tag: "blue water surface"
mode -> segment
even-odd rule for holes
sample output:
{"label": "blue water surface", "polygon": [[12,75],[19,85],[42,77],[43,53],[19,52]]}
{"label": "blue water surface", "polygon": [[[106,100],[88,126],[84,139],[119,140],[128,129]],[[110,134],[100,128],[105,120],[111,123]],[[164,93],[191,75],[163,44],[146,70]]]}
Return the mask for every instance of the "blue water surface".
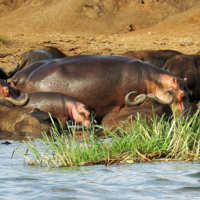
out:
{"label": "blue water surface", "polygon": [[96,200],[101,199],[146,199],[150,200],[157,199],[200,199],[200,162],[169,162],[145,163],[121,165],[115,165],[107,166],[101,165],[78,167],[48,168],[37,166],[28,165],[24,158],[19,154],[17,152],[11,160],[12,151],[20,144],[22,149],[25,148],[21,142],[8,141],[13,143],[9,145],[1,144],[6,141],[0,140],[0,199],[27,199],[45,199],[49,200],[58,199],[92,199]]}

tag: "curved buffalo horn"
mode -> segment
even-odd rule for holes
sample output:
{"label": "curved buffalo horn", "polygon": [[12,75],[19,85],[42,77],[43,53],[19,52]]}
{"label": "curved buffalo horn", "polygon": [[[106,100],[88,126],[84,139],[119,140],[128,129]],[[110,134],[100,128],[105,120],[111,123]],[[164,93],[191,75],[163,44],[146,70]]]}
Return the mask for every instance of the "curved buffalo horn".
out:
{"label": "curved buffalo horn", "polygon": [[172,105],[171,104],[173,103],[174,99],[174,95],[171,91],[167,91],[171,96],[170,100],[166,101],[164,101],[160,99],[154,94],[152,94],[152,93],[147,95],[147,97],[149,97],[156,100],[158,102],[162,104]]}
{"label": "curved buffalo horn", "polygon": [[17,61],[11,60],[9,60],[15,63],[15,65],[12,69],[8,70],[4,69],[6,68],[1,67],[0,70],[2,73],[2,77],[0,78],[4,79],[8,79],[12,77],[18,70],[19,67],[19,63]]}
{"label": "curved buffalo horn", "polygon": [[134,93],[136,93],[136,91],[133,91],[129,93],[125,96],[125,104],[129,107],[138,105],[144,102],[147,97],[147,95],[143,94],[141,94],[137,96],[136,97],[134,100],[134,102],[132,102],[129,100],[129,96]]}
{"label": "curved buffalo horn", "polygon": [[20,101],[20,102],[12,98],[6,97],[4,98],[7,100],[11,103],[16,106],[23,106],[27,104],[29,100],[29,95],[24,89],[20,89],[24,91],[26,96],[24,100],[25,101]]}

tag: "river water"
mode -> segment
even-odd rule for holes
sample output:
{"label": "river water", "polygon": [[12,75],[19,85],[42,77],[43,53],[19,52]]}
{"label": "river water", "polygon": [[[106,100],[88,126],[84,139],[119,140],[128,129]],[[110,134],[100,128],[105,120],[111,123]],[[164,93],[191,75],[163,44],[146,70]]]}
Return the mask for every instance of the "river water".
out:
{"label": "river water", "polygon": [[17,153],[10,159],[13,151],[20,143],[23,150],[23,144],[19,142],[9,141],[13,144],[7,145],[1,143],[6,142],[2,140],[0,142],[0,199],[7,199],[11,200],[20,199],[45,199],[49,200],[54,199],[106,199],[146,199],[150,200],[155,199],[183,199],[187,200],[192,199],[200,199],[200,162],[173,162],[145,163],[121,165],[112,165],[107,167],[103,165],[88,166],[80,167],[50,168],[45,168],[38,166],[32,166],[27,164],[27,160],[25,163],[23,157]]}

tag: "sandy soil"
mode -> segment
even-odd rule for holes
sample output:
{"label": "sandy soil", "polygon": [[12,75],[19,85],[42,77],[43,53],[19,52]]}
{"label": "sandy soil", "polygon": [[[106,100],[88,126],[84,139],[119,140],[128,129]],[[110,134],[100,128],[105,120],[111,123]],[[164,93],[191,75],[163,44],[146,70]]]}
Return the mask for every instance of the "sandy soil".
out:
{"label": "sandy soil", "polygon": [[14,65],[8,60],[13,59],[18,61],[21,54],[29,50],[41,48],[48,46],[56,47],[68,55],[85,54],[101,54],[120,55],[127,51],[140,50],[146,50],[173,49],[188,54],[194,54],[199,51],[200,43],[200,2],[196,0],[105,0],[0,0],[0,36],[6,36],[11,42],[6,45],[0,45],[0,66],[9,69]]}

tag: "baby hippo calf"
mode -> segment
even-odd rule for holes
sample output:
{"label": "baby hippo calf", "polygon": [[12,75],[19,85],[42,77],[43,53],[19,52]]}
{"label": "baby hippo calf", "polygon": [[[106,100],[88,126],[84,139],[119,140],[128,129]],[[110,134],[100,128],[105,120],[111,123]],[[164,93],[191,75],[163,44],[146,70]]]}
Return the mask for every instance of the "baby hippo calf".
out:
{"label": "baby hippo calf", "polygon": [[[91,117],[92,109],[87,105],[72,97],[61,93],[51,92],[36,92],[32,93],[29,93],[29,97],[30,99],[26,106],[23,107],[32,108],[37,108],[44,112],[48,112],[53,116],[51,117],[59,119],[64,128],[66,128],[66,121],[70,119],[74,120],[75,122],[83,124],[85,127],[89,127],[91,124],[92,119]],[[26,98],[24,94],[16,99],[18,101],[22,101]]]}

